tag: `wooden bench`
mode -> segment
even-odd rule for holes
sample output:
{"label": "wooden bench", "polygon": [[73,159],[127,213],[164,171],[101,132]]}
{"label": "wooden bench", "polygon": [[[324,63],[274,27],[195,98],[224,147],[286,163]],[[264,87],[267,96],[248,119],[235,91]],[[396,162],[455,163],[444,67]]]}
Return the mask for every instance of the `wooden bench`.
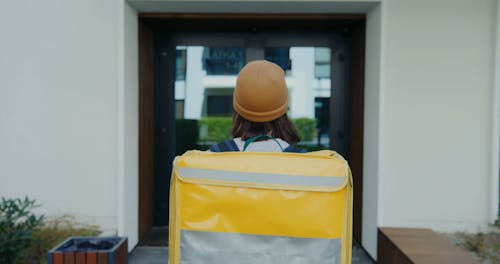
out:
{"label": "wooden bench", "polygon": [[479,262],[468,253],[456,246],[447,238],[429,229],[403,228],[393,228],[385,227],[378,229],[378,248],[377,255],[378,263],[385,264],[391,264],[396,263],[400,264],[413,263],[424,263],[428,264],[435,263],[471,263],[478,264]]}

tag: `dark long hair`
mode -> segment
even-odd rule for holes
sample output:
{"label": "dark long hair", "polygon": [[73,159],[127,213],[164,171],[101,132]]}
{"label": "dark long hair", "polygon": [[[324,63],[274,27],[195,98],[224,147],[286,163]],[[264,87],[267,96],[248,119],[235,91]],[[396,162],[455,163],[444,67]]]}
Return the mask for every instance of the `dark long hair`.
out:
{"label": "dark long hair", "polygon": [[289,119],[286,114],[274,120],[267,122],[253,122],[246,119],[237,113],[235,113],[233,117],[233,126],[231,132],[233,138],[240,137],[245,141],[248,139],[259,135],[268,134],[276,138],[280,138],[284,140],[288,143],[293,145],[299,142],[300,138],[294,125]]}

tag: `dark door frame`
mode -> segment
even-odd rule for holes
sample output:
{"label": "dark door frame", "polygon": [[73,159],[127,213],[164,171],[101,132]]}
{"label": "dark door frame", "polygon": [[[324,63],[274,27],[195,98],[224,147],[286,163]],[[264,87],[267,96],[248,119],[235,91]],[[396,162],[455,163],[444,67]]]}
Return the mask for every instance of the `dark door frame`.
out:
{"label": "dark door frame", "polygon": [[[342,135],[345,139],[347,147],[343,154],[348,158],[354,178],[353,234],[356,240],[361,241],[362,190],[364,91],[365,24],[366,19],[364,14],[341,15],[337,14],[328,15],[322,14],[315,15],[289,14],[155,14],[139,14],[139,95],[140,101],[139,126],[139,198],[139,238],[143,239],[148,230],[152,227],[154,216],[153,195],[168,195],[168,179],[155,182],[152,166],[157,170],[168,171],[165,162],[153,164],[153,160],[172,160],[172,156],[159,154],[158,148],[168,149],[173,147],[161,140],[154,141],[155,136],[160,134],[173,139],[174,134],[173,120],[159,120],[153,123],[155,110],[173,116],[174,104],[157,103],[158,97],[167,96],[159,93],[173,93],[173,82],[154,75],[154,67],[162,66],[173,73],[175,69],[167,65],[174,65],[175,55],[175,47],[164,37],[166,33],[218,33],[287,32],[293,34],[317,33],[326,34],[336,32],[346,37],[349,52],[345,54],[332,53],[332,60],[347,61],[347,89],[344,94],[337,94],[337,96],[345,96],[348,112],[346,118],[332,116],[334,121],[348,127],[346,135]],[[163,91],[154,91],[158,86],[169,87]],[[154,47],[160,43],[165,50]]]}

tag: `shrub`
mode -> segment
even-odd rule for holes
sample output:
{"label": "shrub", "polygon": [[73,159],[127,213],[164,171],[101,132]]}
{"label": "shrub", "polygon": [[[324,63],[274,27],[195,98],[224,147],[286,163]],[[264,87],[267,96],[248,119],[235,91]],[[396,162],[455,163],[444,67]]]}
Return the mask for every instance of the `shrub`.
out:
{"label": "shrub", "polygon": [[500,263],[500,234],[496,231],[492,231],[494,232],[482,233],[483,232],[475,233],[458,232],[452,233],[445,233],[444,235],[451,239],[454,244],[471,253],[479,259],[478,263]]}
{"label": "shrub", "polygon": [[305,118],[297,118],[292,120],[292,121],[297,129],[298,132],[301,139],[301,142],[308,141],[313,141],[316,136],[316,119],[311,118],[307,118],[303,117]]}
{"label": "shrub", "polygon": [[[201,142],[218,142],[227,140],[231,138],[230,132],[232,125],[232,117],[204,117],[199,121],[200,127],[200,136],[199,138]],[[316,136],[316,119],[312,118],[302,118],[292,119],[292,123],[293,122],[302,141],[313,141]]]}
{"label": "shrub", "polygon": [[47,252],[71,236],[95,236],[99,234],[99,230],[98,226],[78,223],[73,216],[67,215],[56,217],[46,221],[38,228],[37,228],[33,234],[33,239],[38,242],[32,244],[30,248],[25,251],[24,256],[21,262],[24,263],[46,263],[46,259],[45,259]]}
{"label": "shrub", "polygon": [[3,196],[0,205],[0,263],[17,263],[20,259],[26,249],[33,245],[36,241],[32,236],[35,230],[43,222],[43,216],[37,216],[30,211],[39,206],[35,202],[27,197],[23,199],[8,199]]}
{"label": "shrub", "polygon": [[218,142],[227,140],[231,138],[230,132],[232,125],[232,117],[204,117],[199,120],[200,128],[200,141],[205,142]]}

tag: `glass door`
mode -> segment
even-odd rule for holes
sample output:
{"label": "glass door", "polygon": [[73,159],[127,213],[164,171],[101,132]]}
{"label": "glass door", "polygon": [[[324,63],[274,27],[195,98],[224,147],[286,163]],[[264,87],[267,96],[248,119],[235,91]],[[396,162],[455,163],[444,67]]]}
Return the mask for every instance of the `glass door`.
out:
{"label": "glass door", "polygon": [[297,146],[310,151],[322,149],[334,149],[348,159],[349,136],[348,99],[348,75],[347,66],[348,56],[343,39],[324,35],[250,34],[223,33],[213,34],[166,34],[158,33],[155,37],[155,128],[154,145],[155,149],[154,186],[154,226],[164,226],[168,224],[168,192],[172,162],[174,157],[192,149],[206,150],[211,144],[229,139],[233,114],[232,97],[238,72],[248,61],[264,59],[274,62],[283,68],[289,92],[289,107],[288,114],[297,128],[301,139]]}
{"label": "glass door", "polygon": [[[253,37],[251,41],[244,38],[239,45],[220,45],[223,43],[215,43],[211,45],[176,45],[175,114],[177,130],[175,141],[176,145],[176,154],[179,155],[189,149],[207,149],[211,144],[229,139],[233,113],[232,98],[238,72],[248,61],[263,59],[274,62],[284,70],[289,93],[289,106],[288,115],[296,126],[301,138],[298,146],[309,150],[332,149],[342,152],[339,148],[341,144],[332,143],[348,132],[338,132],[342,127],[331,123],[339,119],[339,115],[331,115],[341,113],[340,104],[335,102],[342,99],[332,100],[333,89],[332,84],[332,48],[323,42],[319,45],[295,46],[281,45],[287,41],[278,41],[274,38]],[[187,133],[187,131],[196,131],[196,133]]]}

